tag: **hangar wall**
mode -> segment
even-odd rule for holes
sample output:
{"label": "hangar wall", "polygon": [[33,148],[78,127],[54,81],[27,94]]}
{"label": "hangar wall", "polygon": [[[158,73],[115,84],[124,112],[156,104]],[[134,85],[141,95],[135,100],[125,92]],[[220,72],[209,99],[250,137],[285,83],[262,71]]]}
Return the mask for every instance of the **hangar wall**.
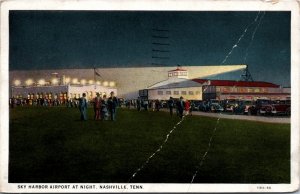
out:
{"label": "hangar wall", "polygon": [[[97,68],[96,71],[102,76],[100,77],[97,76],[97,80],[104,81],[115,81],[117,85],[118,97],[128,98],[129,99],[138,97],[138,90],[146,88],[156,83],[167,79],[167,72],[177,68],[177,66],[169,67],[143,67],[109,68]],[[53,78],[53,73],[57,73],[57,76],[62,76],[64,75],[72,78],[85,79],[94,79],[94,69],[56,69],[54,70],[32,70],[28,71],[24,70],[13,71],[9,71],[9,82],[11,86],[16,79],[20,80],[23,82],[29,78],[36,80],[43,79],[49,79]],[[218,65],[214,66],[183,66],[189,73],[189,79],[193,79],[239,70],[246,68],[246,65]]]}

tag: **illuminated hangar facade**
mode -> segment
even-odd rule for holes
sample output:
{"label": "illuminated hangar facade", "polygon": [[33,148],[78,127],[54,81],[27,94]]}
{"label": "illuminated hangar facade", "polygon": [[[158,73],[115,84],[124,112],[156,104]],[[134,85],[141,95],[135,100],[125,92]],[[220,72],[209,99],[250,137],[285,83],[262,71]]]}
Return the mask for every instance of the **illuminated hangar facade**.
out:
{"label": "illuminated hangar facade", "polygon": [[244,81],[238,80],[219,80],[199,78],[190,78],[188,70],[184,68],[178,67],[176,69],[168,71],[168,79],[159,82],[151,86],[146,89],[139,91],[141,98],[145,98],[151,100],[167,100],[171,97],[179,99],[181,97],[190,100],[212,100],[210,99],[225,100],[231,99],[240,100],[254,100],[261,99],[282,100],[286,100],[290,99],[291,95],[290,88],[284,88],[279,85],[268,82],[261,81],[245,80]]}
{"label": "illuminated hangar facade", "polygon": [[[66,98],[80,97],[83,92],[88,94],[88,98],[93,98],[97,92],[108,94],[113,90],[119,98],[132,99],[139,97],[139,90],[150,87],[159,82],[166,79],[166,73],[177,68],[177,66],[171,66],[169,67],[143,67],[97,68],[95,73],[95,69],[66,69],[44,70],[21,70],[9,71],[10,97],[35,98],[38,94],[43,96],[47,95],[52,97],[57,96],[65,99]],[[241,71],[245,69],[246,65],[218,65],[214,66],[187,66],[183,67],[188,71],[188,79],[197,79],[209,76],[232,72],[237,71]]]}

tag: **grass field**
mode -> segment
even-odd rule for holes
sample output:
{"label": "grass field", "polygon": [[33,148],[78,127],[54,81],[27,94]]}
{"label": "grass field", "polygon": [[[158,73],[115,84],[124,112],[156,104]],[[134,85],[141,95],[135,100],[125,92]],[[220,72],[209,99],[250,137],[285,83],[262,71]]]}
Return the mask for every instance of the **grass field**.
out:
{"label": "grass field", "polygon": [[[92,120],[93,112],[92,108],[88,110],[89,120],[84,122],[79,121],[79,112],[76,108],[56,107],[49,108],[41,107],[19,107],[10,110],[9,149],[9,182],[14,183],[80,183],[104,182],[111,183],[117,182],[122,183],[127,182],[132,175],[162,143],[168,133],[179,120],[176,116],[171,117],[165,112],[138,112],[134,110],[118,109],[116,122]],[[246,121],[221,119],[218,125],[208,154],[194,181],[196,183],[290,183],[290,124],[275,124]],[[157,183],[189,183],[208,145],[209,139],[216,125],[217,118],[194,116],[188,116],[169,137],[168,141],[164,146],[136,176],[130,182]]]}

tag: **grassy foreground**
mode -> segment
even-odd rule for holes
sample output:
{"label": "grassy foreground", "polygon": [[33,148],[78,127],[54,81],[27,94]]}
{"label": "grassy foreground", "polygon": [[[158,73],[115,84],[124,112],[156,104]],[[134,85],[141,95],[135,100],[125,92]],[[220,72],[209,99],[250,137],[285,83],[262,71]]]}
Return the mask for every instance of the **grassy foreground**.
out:
{"label": "grassy foreground", "polygon": [[[79,112],[76,108],[54,107],[50,108],[40,107],[20,107],[10,110],[9,149],[9,182],[14,183],[83,183],[102,182],[110,183],[117,182],[122,183],[127,182],[132,175],[162,143],[168,133],[179,120],[176,116],[171,117],[165,112],[148,112],[132,110],[118,109],[116,122],[92,120],[93,112],[92,108],[88,110],[89,120],[84,122],[79,121]],[[274,124],[235,120],[221,119],[217,127],[210,150],[194,181],[196,183],[290,183],[290,124]],[[136,176],[131,182],[156,183],[189,183],[199,164],[201,159],[207,148],[210,137],[216,125],[217,118],[194,116],[188,116],[169,137],[168,141],[164,146]]]}

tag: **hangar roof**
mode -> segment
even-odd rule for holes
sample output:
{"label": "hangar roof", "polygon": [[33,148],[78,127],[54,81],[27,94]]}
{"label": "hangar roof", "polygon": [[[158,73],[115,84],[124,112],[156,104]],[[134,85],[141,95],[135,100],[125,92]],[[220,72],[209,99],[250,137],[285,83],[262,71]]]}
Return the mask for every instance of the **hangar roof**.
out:
{"label": "hangar roof", "polygon": [[210,82],[211,83],[207,85],[218,86],[228,86],[245,87],[265,87],[278,88],[281,86],[272,83],[260,81],[243,81],[225,80],[217,80],[199,79],[194,79],[192,80],[198,83],[203,84],[206,82]]}

